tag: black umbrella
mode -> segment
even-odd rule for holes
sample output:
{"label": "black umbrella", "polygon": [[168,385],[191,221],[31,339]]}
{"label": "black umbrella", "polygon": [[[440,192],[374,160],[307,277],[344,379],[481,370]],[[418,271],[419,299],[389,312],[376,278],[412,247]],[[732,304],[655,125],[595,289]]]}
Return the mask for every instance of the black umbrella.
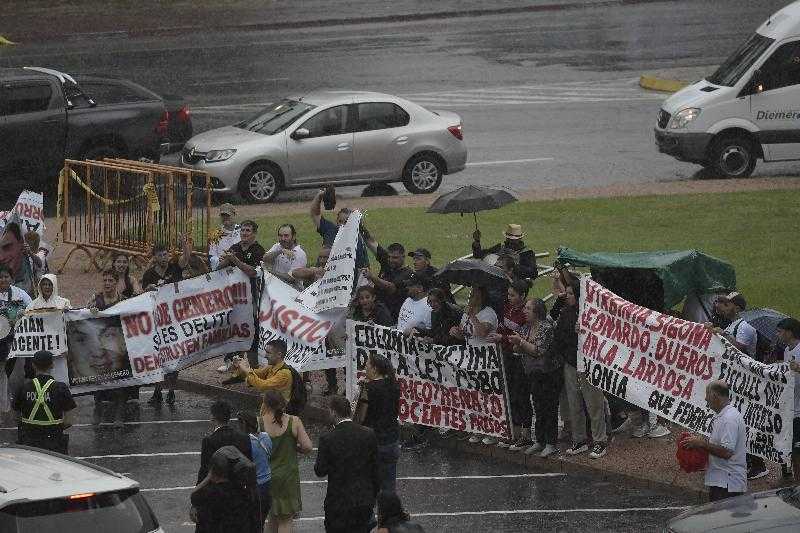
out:
{"label": "black umbrella", "polygon": [[775,310],[767,308],[756,308],[742,312],[740,317],[756,329],[760,334],[768,339],[773,345],[778,339],[777,324],[782,320],[788,316]]}
{"label": "black umbrella", "polygon": [[480,211],[496,209],[516,201],[515,197],[507,191],[472,185],[468,185],[441,196],[428,208],[427,213],[474,213],[476,229],[478,229],[476,212]]}
{"label": "black umbrella", "polygon": [[489,286],[502,288],[506,288],[510,282],[504,271],[496,266],[490,265],[482,260],[470,259],[464,259],[462,260],[456,260],[443,267],[435,276],[437,278],[448,283],[461,285],[476,286]]}

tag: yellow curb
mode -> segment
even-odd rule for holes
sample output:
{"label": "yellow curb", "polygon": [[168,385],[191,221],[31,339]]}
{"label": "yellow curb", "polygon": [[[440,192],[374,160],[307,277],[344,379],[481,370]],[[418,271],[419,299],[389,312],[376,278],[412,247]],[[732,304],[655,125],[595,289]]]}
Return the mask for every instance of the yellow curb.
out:
{"label": "yellow curb", "polygon": [[16,43],[11,41],[4,37],[5,36],[0,35],[0,46],[5,45],[15,45]]}
{"label": "yellow curb", "polygon": [[678,80],[666,79],[653,76],[643,75],[640,78],[639,85],[645,89],[657,91],[674,93],[687,86],[689,82]]}

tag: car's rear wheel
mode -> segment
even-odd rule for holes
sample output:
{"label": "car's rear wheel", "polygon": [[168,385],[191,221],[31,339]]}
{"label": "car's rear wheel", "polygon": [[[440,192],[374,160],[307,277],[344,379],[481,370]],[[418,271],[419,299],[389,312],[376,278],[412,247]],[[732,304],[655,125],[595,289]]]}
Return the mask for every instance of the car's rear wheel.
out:
{"label": "car's rear wheel", "polygon": [[277,166],[266,163],[262,163],[249,166],[241,175],[238,186],[239,192],[243,200],[247,203],[267,203],[272,201],[276,198],[281,186],[283,178],[281,171]]}
{"label": "car's rear wheel", "polygon": [[424,153],[415,156],[409,160],[405,167],[403,175],[403,181],[404,185],[408,191],[414,194],[425,194],[435,192],[441,184],[442,178],[444,171],[444,166],[440,158],[434,154]]}

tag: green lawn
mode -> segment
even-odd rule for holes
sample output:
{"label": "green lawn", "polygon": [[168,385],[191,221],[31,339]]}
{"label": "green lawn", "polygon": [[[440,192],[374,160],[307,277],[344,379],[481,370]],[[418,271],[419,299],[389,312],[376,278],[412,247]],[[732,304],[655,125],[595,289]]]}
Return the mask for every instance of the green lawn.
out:
{"label": "green lawn", "polygon": [[[557,247],[563,245],[585,252],[604,251],[610,252],[697,249],[733,263],[736,270],[739,288],[747,298],[750,306],[770,306],[794,316],[800,316],[799,290],[794,286],[800,273],[800,190],[734,193],[526,202],[515,203],[502,209],[478,214],[484,245],[498,242],[507,222],[521,223],[527,235],[525,241],[537,251],[546,251],[554,255]],[[426,247],[432,252],[434,265],[440,266],[449,260],[469,253],[473,223],[472,216],[427,214],[423,208],[386,208],[367,211],[364,223],[380,242],[386,244],[396,241],[403,243],[407,249]],[[273,243],[274,230],[281,222],[291,222],[297,227],[301,242],[311,257],[315,255],[321,241],[313,230],[308,215],[258,218],[262,244]],[[538,282],[536,292],[546,294],[546,282]],[[357,200],[347,204],[357,208]],[[549,264],[551,259],[540,261]]]}

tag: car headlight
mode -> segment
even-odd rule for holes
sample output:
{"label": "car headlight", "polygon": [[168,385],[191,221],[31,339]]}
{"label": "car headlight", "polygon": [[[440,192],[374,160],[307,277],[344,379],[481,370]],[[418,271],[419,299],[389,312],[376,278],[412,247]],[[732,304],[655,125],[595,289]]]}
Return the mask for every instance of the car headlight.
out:
{"label": "car headlight", "polygon": [[675,113],[671,119],[667,129],[679,129],[684,128],[691,122],[698,117],[702,109],[696,108],[687,108]]}
{"label": "car headlight", "polygon": [[206,158],[206,162],[217,162],[226,160],[233,156],[236,152],[236,149],[225,149],[221,150],[212,150],[207,153]]}

